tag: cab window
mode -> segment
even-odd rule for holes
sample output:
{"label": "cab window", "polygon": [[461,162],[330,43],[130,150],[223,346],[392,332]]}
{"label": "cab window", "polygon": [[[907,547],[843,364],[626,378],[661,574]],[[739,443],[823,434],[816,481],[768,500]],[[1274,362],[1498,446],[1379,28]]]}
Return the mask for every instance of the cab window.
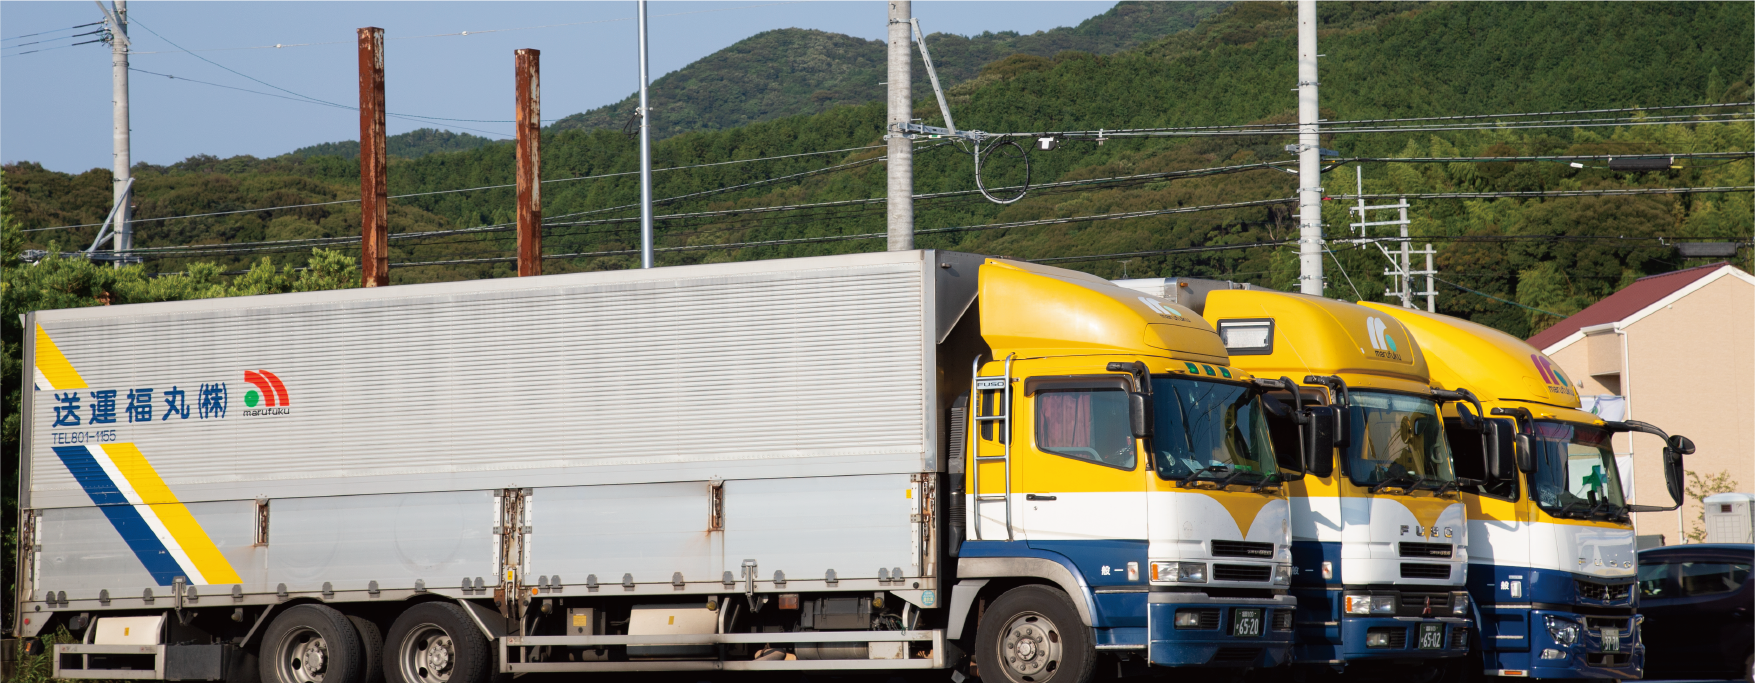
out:
{"label": "cab window", "polygon": [[1035,418],[1037,447],[1043,452],[1125,470],[1135,469],[1136,451],[1127,412],[1127,392],[1117,389],[1074,389],[1037,391],[1035,397]]}

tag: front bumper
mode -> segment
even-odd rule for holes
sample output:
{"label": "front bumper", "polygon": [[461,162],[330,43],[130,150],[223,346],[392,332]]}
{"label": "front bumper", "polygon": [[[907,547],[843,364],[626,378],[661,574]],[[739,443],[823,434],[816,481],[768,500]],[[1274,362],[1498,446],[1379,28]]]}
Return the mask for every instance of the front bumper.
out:
{"label": "front bumper", "polygon": [[1473,624],[1470,620],[1458,618],[1392,617],[1369,617],[1349,616],[1343,618],[1340,624],[1339,658],[1350,661],[1382,659],[1432,659],[1463,656],[1468,652]]}
{"label": "front bumper", "polygon": [[[1149,606],[1149,662],[1154,665],[1183,667],[1192,666],[1255,668],[1279,666],[1289,660],[1292,635],[1290,628],[1295,602],[1289,595],[1271,599],[1234,599],[1210,598],[1202,594],[1172,593],[1152,593]],[[1217,623],[1208,628],[1175,628],[1175,617],[1178,609],[1194,609],[1217,612]],[[1256,636],[1232,635],[1235,615],[1238,609],[1260,609],[1262,621],[1261,634]],[[1275,627],[1281,624],[1287,625],[1283,630]]]}
{"label": "front bumper", "polygon": [[[1499,656],[1501,674],[1508,670],[1525,669],[1529,678],[1576,678],[1625,680],[1643,678],[1644,646],[1638,617],[1631,616],[1607,618],[1553,610],[1531,610],[1529,614],[1530,648],[1527,652],[1503,653]],[[1582,624],[1577,642],[1567,645],[1556,642],[1545,625],[1548,615]],[[1614,650],[1608,649],[1602,626],[1617,623],[1621,633]],[[1561,656],[1544,659],[1544,654]]]}

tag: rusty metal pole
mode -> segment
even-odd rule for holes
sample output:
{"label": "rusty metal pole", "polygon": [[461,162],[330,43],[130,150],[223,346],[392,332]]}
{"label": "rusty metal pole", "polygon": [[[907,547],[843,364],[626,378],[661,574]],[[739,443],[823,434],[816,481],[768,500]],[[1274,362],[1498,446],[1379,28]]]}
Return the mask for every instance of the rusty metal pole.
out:
{"label": "rusty metal pole", "polygon": [[539,68],[539,51],[534,49],[515,50],[516,113],[517,271],[519,276],[542,275],[540,137],[541,132]]}
{"label": "rusty metal pole", "polygon": [[360,192],[362,229],[361,258],[363,287],[388,286],[387,224],[387,175],[384,73],[383,68],[383,28],[368,27],[358,29],[360,137]]}

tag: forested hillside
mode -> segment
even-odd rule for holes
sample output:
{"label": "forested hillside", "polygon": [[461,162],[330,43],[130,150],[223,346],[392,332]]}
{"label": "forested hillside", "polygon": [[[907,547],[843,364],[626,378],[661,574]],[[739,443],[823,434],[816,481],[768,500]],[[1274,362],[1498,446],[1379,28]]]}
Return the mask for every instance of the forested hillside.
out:
{"label": "forested hillside", "polygon": [[[415,158],[438,152],[468,151],[497,141],[493,139],[464,133],[457,133],[429,128],[422,128],[410,132],[386,137],[386,151],[389,156]],[[333,156],[357,158],[359,151],[359,142],[354,140],[318,144],[301,148],[289,153],[292,157]]]}
{"label": "forested hillside", "polygon": [[[718,130],[797,115],[819,113],[835,107],[881,101],[885,96],[886,43],[820,31],[788,28],[760,33],[652,82],[653,134],[663,138],[691,131]],[[1227,4],[1222,2],[1124,2],[1078,25],[1029,34],[990,32],[968,37],[932,32],[933,26],[924,23],[927,45],[942,85],[949,87],[972,79],[988,63],[1015,54],[1049,57],[1065,51],[1107,54],[1134,47],[1188,29]],[[617,103],[564,118],[551,126],[554,131],[622,128],[637,107],[637,92]],[[918,50],[913,52],[915,100],[928,102],[934,97]]]}

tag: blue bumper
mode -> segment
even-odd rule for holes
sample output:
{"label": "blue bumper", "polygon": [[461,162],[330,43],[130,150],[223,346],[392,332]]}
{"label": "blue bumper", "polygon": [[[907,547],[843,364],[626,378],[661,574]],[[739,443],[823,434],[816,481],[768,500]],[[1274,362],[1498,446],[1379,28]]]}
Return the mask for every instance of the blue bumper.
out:
{"label": "blue bumper", "polygon": [[[1289,659],[1293,631],[1275,629],[1276,624],[1290,624],[1293,606],[1288,602],[1264,605],[1217,602],[1209,600],[1182,602],[1154,602],[1149,605],[1149,662],[1161,666],[1199,666],[1264,668],[1282,665]],[[1235,612],[1240,609],[1261,610],[1262,634],[1254,636],[1232,636]],[[1176,628],[1175,621],[1178,609],[1209,612],[1202,628]],[[1287,616],[1277,618],[1275,613],[1283,610]],[[1209,615],[1217,611],[1216,620]]]}
{"label": "blue bumper", "polygon": [[1353,661],[1380,659],[1433,659],[1464,656],[1468,651],[1472,623],[1466,620],[1454,619],[1447,620],[1382,617],[1346,617],[1340,622],[1339,631],[1338,659]]}
{"label": "blue bumper", "polygon": [[[1501,651],[1491,654],[1495,662],[1489,662],[1489,669],[1506,670],[1527,670],[1529,678],[1570,678],[1627,680],[1642,678],[1645,650],[1639,628],[1633,626],[1637,617],[1617,617],[1612,619],[1556,610],[1529,610],[1529,650],[1520,652]],[[1565,619],[1581,625],[1577,642],[1566,644],[1556,642],[1546,625],[1549,616]],[[1600,625],[1616,623],[1621,633],[1612,651]]]}

